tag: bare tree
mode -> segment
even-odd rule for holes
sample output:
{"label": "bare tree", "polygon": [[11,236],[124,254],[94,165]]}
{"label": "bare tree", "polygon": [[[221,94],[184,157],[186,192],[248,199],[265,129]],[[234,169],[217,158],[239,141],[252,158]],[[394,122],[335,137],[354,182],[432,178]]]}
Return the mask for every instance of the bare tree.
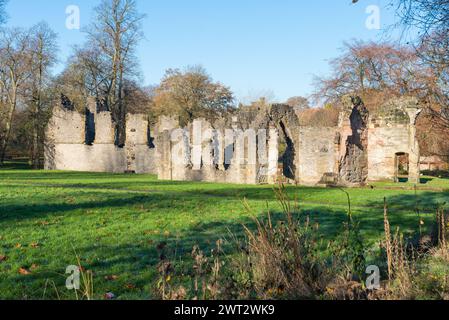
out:
{"label": "bare tree", "polygon": [[104,106],[107,111],[110,108],[106,106],[107,94],[110,87],[108,62],[105,60],[100,49],[95,47],[90,44],[86,44],[83,48],[76,47],[74,54],[70,57],[66,67],[56,80],[56,84],[59,91],[65,95],[79,112],[84,112],[88,97],[95,97],[99,104]]}
{"label": "bare tree", "polygon": [[331,61],[332,73],[330,77],[316,77],[316,84],[317,90],[313,96],[314,100],[320,100],[329,103],[337,103],[344,94],[355,94],[361,96],[368,105],[381,104],[383,100],[404,94],[415,95],[422,98],[431,95],[430,89],[435,82],[435,76],[428,66],[422,64],[420,59],[412,48],[385,43],[366,43],[357,41],[350,43],[346,43],[341,56]]}
{"label": "bare tree", "polygon": [[392,0],[392,4],[396,6],[396,12],[400,19],[401,25],[407,29],[414,28],[419,31],[419,38],[422,39],[435,34],[447,36],[449,25],[449,0]]}
{"label": "bare tree", "polygon": [[[94,53],[95,58],[94,63],[86,67],[91,68],[92,81],[93,89],[101,91],[106,107],[112,112],[114,120],[116,124],[116,144],[120,146],[124,144],[126,131],[126,116],[127,110],[125,100],[125,84],[127,80],[131,80],[138,75],[137,68],[137,60],[134,55],[136,46],[143,36],[141,23],[145,16],[141,14],[137,11],[137,5],[135,0],[102,0],[101,4],[95,8],[96,15],[95,20],[88,29],[89,43],[87,45],[90,59]],[[95,68],[101,66],[101,69],[94,70]]]}
{"label": "bare tree", "polygon": [[398,15],[400,19],[399,25],[406,30],[418,31],[417,43],[417,53],[426,64],[432,68],[434,73],[438,79],[438,90],[434,90],[435,99],[439,100],[439,105],[444,107],[438,112],[434,112],[434,116],[447,123],[449,129],[449,0],[392,0],[392,3],[396,5]]}
{"label": "bare tree", "polygon": [[56,62],[57,58],[57,47],[56,40],[57,36],[44,21],[31,28],[30,33],[30,76],[27,95],[28,105],[32,123],[32,140],[31,157],[33,168],[38,169],[40,164],[39,161],[42,154],[42,149],[44,137],[44,129],[50,108],[51,96],[49,90],[51,83],[51,76],[50,71]]}
{"label": "bare tree", "polygon": [[[418,136],[423,154],[449,155],[445,136],[449,135],[449,123],[443,112],[446,100],[442,88],[441,75],[435,69],[422,59],[424,52],[418,52],[411,46],[402,46],[385,43],[371,43],[355,42],[346,45],[342,55],[331,62],[333,71],[330,77],[316,79],[317,89],[314,95],[315,100],[320,100],[333,105],[338,105],[341,97],[348,94],[361,96],[367,107],[372,110],[382,105],[389,99],[403,95],[409,95],[417,97],[424,110],[418,120]],[[310,112],[304,115],[315,115]],[[427,50],[424,46],[419,50]]]}
{"label": "bare tree", "polygon": [[3,164],[5,158],[6,150],[10,136],[14,112],[17,106],[20,93],[26,83],[31,76],[30,67],[31,60],[30,49],[30,37],[29,32],[18,29],[3,29],[0,34],[0,88],[1,98],[0,137],[0,164]]}

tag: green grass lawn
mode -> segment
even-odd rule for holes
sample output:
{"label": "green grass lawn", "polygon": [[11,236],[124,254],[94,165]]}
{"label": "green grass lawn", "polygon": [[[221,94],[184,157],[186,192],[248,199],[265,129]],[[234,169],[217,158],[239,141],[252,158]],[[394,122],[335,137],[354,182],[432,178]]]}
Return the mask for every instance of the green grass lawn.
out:
{"label": "green grass lawn", "polygon": [[[263,215],[267,210],[267,206],[274,215],[282,210],[276,200],[271,186],[251,186],[182,182],[159,181],[153,175],[134,175],[63,172],[29,171],[24,165],[19,166],[11,164],[0,171],[0,255],[7,258],[0,262],[0,299],[22,299],[57,298],[57,293],[62,298],[74,298],[73,294],[65,290],[66,266],[77,264],[75,251],[79,255],[83,268],[94,271],[94,290],[97,298],[101,299],[106,292],[113,292],[118,299],[150,299],[157,274],[158,253],[156,247],[162,241],[167,242],[168,246],[179,259],[188,257],[194,244],[198,244],[205,250],[211,248],[218,239],[242,234],[242,224],[252,225],[251,214],[245,210],[241,199],[247,199],[255,215]],[[346,190],[350,195],[354,216],[359,222],[366,243],[373,244],[380,240],[383,229],[383,198],[388,198],[392,225],[407,234],[417,230],[419,219],[415,211],[418,206],[428,226],[431,222],[437,205],[449,201],[449,180],[430,178],[416,192],[410,184],[375,183],[372,187]],[[325,239],[332,239],[340,232],[342,224],[346,219],[347,201],[345,193],[339,189],[292,187],[286,189],[291,198],[298,197],[301,211],[297,214],[307,215],[320,226],[320,231]],[[29,275],[20,274],[20,267],[30,271]],[[226,248],[231,255],[232,249],[229,244]],[[113,280],[106,279],[115,276]]]}

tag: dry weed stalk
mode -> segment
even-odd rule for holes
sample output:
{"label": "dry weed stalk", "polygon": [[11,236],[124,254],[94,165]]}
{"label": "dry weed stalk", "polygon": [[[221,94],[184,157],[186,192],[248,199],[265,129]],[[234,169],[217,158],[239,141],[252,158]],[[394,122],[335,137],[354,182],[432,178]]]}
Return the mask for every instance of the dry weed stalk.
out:
{"label": "dry weed stalk", "polygon": [[384,198],[384,223],[385,243],[387,259],[387,263],[389,280],[393,279],[392,278],[392,251],[391,234],[390,225],[388,215],[388,207],[386,198]]}
{"label": "dry weed stalk", "polygon": [[300,220],[295,218],[291,207],[298,208],[296,203],[293,207],[283,184],[279,184],[275,191],[276,198],[282,209],[282,212],[286,219],[274,226],[271,215],[268,209],[266,222],[252,214],[250,207],[245,200],[244,203],[246,210],[251,213],[257,230],[253,231],[244,225],[248,241],[249,254],[251,261],[250,265],[254,289],[261,298],[285,297],[294,298],[308,298],[316,296],[325,289],[325,277],[315,255],[316,243],[310,237],[311,232],[309,223],[301,224]]}
{"label": "dry weed stalk", "polygon": [[437,209],[437,217],[438,237],[438,245],[443,248],[447,248],[446,237],[447,230],[446,219],[444,209],[445,208],[441,207]]}

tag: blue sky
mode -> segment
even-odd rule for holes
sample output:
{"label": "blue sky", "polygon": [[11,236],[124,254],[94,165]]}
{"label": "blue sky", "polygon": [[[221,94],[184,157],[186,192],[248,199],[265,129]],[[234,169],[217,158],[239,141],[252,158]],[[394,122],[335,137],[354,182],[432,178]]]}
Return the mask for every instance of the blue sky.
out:
{"label": "blue sky", "polygon": [[[144,0],[137,0],[140,12],[148,14],[144,24],[145,39],[139,47],[138,53],[145,85],[158,83],[167,68],[181,68],[188,65],[202,64],[213,78],[231,87],[239,99],[243,100],[262,94],[274,94],[275,100],[282,101],[291,96],[299,95],[308,96],[313,90],[313,76],[329,73],[328,61],[338,55],[344,41],[355,39],[378,40],[384,36],[383,30],[369,30],[365,25],[368,15],[365,9],[370,5],[378,5],[381,10],[381,27],[385,28],[393,22],[393,11],[387,8],[388,0],[360,0],[356,6],[349,0]],[[60,71],[74,44],[83,44],[85,35],[81,31],[65,29],[66,16],[65,10],[68,5],[79,5],[81,16],[81,27],[87,26],[92,17],[92,9],[100,0],[11,0],[7,8],[9,16],[8,26],[28,27],[44,19],[59,34],[60,64],[55,72]]]}

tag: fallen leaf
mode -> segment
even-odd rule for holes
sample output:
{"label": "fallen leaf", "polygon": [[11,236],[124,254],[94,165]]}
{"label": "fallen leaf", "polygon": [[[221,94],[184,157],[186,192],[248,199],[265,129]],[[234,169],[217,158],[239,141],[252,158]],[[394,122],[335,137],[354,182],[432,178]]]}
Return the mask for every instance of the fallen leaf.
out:
{"label": "fallen leaf", "polygon": [[115,297],[114,293],[110,292],[109,292],[105,294],[104,297],[106,300],[111,300],[115,299]]}
{"label": "fallen leaf", "polygon": [[72,204],[76,202],[76,199],[73,197],[68,197],[67,196],[66,201],[68,204]]}
{"label": "fallen leaf", "polygon": [[30,244],[30,247],[34,248],[38,248],[39,246],[39,244],[35,242],[34,242]]}
{"label": "fallen leaf", "polygon": [[0,256],[0,262],[3,262],[7,260],[7,256],[1,255]]}
{"label": "fallen leaf", "polygon": [[30,271],[23,267],[22,266],[19,270],[19,273],[22,275],[30,275],[31,273]]}
{"label": "fallen leaf", "polygon": [[130,289],[134,289],[137,287],[133,284],[127,284],[126,283],[125,288]]}
{"label": "fallen leaf", "polygon": [[108,275],[110,276],[105,276],[105,280],[109,281],[113,281],[118,279],[118,276],[116,275]]}
{"label": "fallen leaf", "polygon": [[19,243],[18,242],[15,246],[15,248],[19,249],[22,248],[22,245]]}

